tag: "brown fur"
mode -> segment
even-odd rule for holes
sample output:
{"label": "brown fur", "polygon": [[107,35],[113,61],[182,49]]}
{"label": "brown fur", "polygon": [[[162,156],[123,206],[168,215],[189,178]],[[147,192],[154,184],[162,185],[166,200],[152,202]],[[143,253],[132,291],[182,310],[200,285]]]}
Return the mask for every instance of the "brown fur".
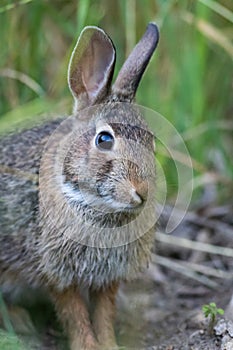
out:
{"label": "brown fur", "polygon": [[[115,61],[115,50],[111,41],[101,29],[94,27],[88,27],[84,29],[72,55],[69,68],[69,85],[75,100],[74,116],[64,121],[49,122],[22,132],[4,137],[0,141],[0,208],[1,222],[0,245],[0,283],[2,291],[14,290],[14,285],[44,288],[54,301],[58,316],[65,328],[69,337],[71,350],[109,350],[117,348],[114,332],[115,297],[120,281],[133,278],[137,272],[148,265],[154,240],[155,206],[155,183],[153,137],[138,109],[129,103],[133,100],[138,85],[158,41],[157,27],[150,23],[145,34],[126,61],[111,90],[111,83]],[[114,134],[114,148],[109,152],[103,152],[92,142],[100,123]],[[97,201],[97,208],[82,197],[83,193]],[[89,113],[92,118],[92,123],[88,124]],[[94,109],[84,109],[95,105]]]}
{"label": "brown fur", "polygon": [[54,293],[53,298],[59,317],[63,325],[66,330],[70,340],[71,349],[94,350],[98,350],[98,344],[92,328],[86,304],[81,295],[78,289],[74,287],[70,287],[67,289],[60,293]]}

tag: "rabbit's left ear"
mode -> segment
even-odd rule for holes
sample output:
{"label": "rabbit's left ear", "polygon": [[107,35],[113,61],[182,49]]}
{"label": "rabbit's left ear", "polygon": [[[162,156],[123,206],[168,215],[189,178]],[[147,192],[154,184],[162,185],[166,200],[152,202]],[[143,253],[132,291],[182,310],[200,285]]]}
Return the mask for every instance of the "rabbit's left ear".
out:
{"label": "rabbit's left ear", "polygon": [[97,103],[107,95],[112,79],[115,63],[115,49],[111,40],[104,31],[97,27],[90,26],[84,28],[80,35],[80,36],[71,56],[68,72],[68,83],[75,100],[75,110],[81,109]]}
{"label": "rabbit's left ear", "polygon": [[125,62],[118,75],[113,87],[113,93],[117,96],[123,101],[132,101],[136,93],[138,85],[147,66],[153,53],[157,46],[159,39],[159,33],[157,25],[154,23],[149,23],[145,33],[141,39],[135,47]]}

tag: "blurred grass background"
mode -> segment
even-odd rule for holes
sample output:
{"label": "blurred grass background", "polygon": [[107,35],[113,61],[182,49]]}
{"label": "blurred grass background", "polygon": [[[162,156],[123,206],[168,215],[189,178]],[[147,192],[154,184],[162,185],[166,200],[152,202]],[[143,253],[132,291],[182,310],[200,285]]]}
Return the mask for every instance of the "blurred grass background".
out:
{"label": "blurred grass background", "polygon": [[[20,121],[36,122],[41,116],[50,113],[59,115],[71,112],[72,100],[66,81],[67,66],[71,51],[80,32],[85,25],[99,25],[110,35],[117,49],[116,73],[127,56],[145,30],[148,21],[156,21],[160,27],[161,37],[159,47],[143,79],[137,95],[137,102],[159,112],[172,122],[187,143],[194,165],[197,187],[206,182],[206,173],[215,175],[209,177],[221,189],[219,198],[224,200],[232,194],[233,169],[232,164],[233,109],[232,86],[233,58],[233,0],[183,0],[179,1],[171,0],[119,0],[115,1],[101,0],[21,0],[15,1],[1,0],[0,7],[1,46],[0,55],[0,130],[5,131]],[[159,156],[168,177],[169,193],[174,193],[176,186],[176,180],[174,176],[172,160]]]}
{"label": "blurred grass background", "polygon": [[[233,169],[232,165],[233,139],[233,96],[232,92],[233,54],[233,0],[177,0],[118,0],[114,1],[104,0],[0,0],[0,131],[4,133],[20,122],[35,123],[43,116],[48,114],[59,115],[71,113],[73,101],[67,86],[66,75],[69,56],[80,32],[85,25],[96,25],[102,27],[112,39],[117,49],[116,73],[126,57],[144,32],[148,21],[156,21],[160,28],[160,43],[156,53],[148,68],[137,93],[137,102],[162,114],[176,127],[184,139],[194,162],[194,171],[196,191],[199,195],[208,182],[214,182],[218,191],[218,202],[223,203],[232,201],[233,187]],[[176,186],[175,169],[171,159],[159,155],[167,178],[170,196],[174,193]],[[19,340],[9,333],[0,336],[0,349],[22,349]]]}

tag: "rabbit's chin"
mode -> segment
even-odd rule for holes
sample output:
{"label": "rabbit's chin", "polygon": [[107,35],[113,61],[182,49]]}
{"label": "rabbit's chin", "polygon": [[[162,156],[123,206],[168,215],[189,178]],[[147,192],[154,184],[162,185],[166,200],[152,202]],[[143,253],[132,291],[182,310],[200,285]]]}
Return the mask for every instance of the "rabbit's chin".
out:
{"label": "rabbit's chin", "polygon": [[73,206],[91,207],[92,209],[103,212],[103,214],[114,212],[116,212],[137,213],[141,210],[143,206],[143,202],[140,197],[133,193],[132,194],[133,203],[127,203],[119,201],[114,198],[110,194],[102,196],[97,193],[95,194],[86,191],[82,191],[78,188],[73,187],[70,183],[62,183],[62,191],[67,201]]}

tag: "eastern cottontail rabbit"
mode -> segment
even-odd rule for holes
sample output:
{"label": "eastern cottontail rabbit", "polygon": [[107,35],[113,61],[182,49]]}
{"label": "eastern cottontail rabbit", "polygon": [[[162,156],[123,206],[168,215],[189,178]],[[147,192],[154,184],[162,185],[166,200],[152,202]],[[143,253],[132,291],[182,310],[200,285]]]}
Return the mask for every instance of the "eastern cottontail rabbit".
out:
{"label": "eastern cottontail rabbit", "polygon": [[112,88],[111,83],[115,61],[115,50],[111,41],[104,31],[96,27],[86,27],[82,32],[72,55],[69,67],[68,82],[75,101],[73,117],[63,120],[48,122],[36,127],[3,137],[0,142],[0,207],[1,223],[0,246],[0,283],[2,287],[18,284],[44,288],[53,300],[59,317],[67,332],[72,350],[117,349],[113,327],[115,298],[120,280],[127,280],[148,263],[153,242],[155,217],[154,199],[155,195],[154,152],[154,138],[140,114],[140,110],[132,104],[140,80],[158,42],[158,30],[155,24],[150,23],[144,35],[125,62]]}

